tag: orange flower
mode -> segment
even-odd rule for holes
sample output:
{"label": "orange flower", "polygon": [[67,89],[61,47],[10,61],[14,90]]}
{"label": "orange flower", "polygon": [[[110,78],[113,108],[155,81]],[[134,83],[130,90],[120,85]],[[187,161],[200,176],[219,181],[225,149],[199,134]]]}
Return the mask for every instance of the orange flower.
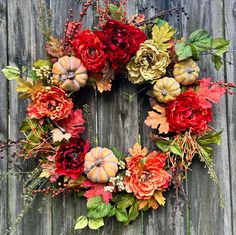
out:
{"label": "orange flower", "polygon": [[48,117],[52,120],[57,121],[68,117],[71,113],[73,106],[73,104],[72,99],[68,98],[67,97],[66,93],[61,89],[55,86],[51,87],[46,87],[42,90],[38,91],[32,95],[32,103],[27,107],[29,117],[39,119],[44,117]]}
{"label": "orange flower", "polygon": [[146,156],[138,155],[131,157],[126,158],[128,171],[130,172],[129,176],[126,176],[124,182],[126,191],[129,193],[133,193],[139,199],[145,200],[151,198],[157,191],[161,191],[167,188],[169,184],[170,180],[170,176],[167,171],[164,170],[164,168],[166,157],[163,153],[154,151]]}

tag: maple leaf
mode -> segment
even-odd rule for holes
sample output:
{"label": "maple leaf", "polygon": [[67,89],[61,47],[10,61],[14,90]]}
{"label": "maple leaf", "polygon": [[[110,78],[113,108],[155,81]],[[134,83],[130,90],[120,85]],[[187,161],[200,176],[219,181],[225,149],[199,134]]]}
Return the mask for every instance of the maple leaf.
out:
{"label": "maple leaf", "polygon": [[159,133],[163,133],[167,134],[169,130],[169,125],[166,119],[165,112],[165,108],[162,107],[158,105],[154,105],[152,108],[158,112],[150,111],[148,112],[148,116],[144,122],[147,125],[154,129],[158,129],[159,131]]}
{"label": "maple leaf", "polygon": [[173,39],[173,37],[176,32],[177,31],[173,28],[166,22],[166,23],[162,25],[159,27],[158,25],[154,25],[152,31],[152,37],[155,43],[157,44],[158,48],[164,51],[168,51],[166,50],[171,47],[171,44],[169,42],[172,37]]}
{"label": "maple leaf", "polygon": [[147,148],[145,147],[142,149],[141,145],[137,143],[132,147],[134,148],[129,148],[129,152],[131,155],[132,156],[138,156],[136,155],[146,156],[148,152]]}
{"label": "maple leaf", "polygon": [[51,131],[53,140],[54,143],[59,141],[60,142],[64,139],[69,140],[71,137],[72,136],[71,133],[63,133],[63,131],[58,128],[56,128]]}
{"label": "maple leaf", "polygon": [[31,97],[32,93],[34,93],[42,89],[43,87],[43,82],[40,80],[35,80],[37,81],[33,83],[33,81],[31,79],[28,81],[22,78],[17,78],[16,80],[18,84],[17,88],[16,89],[17,92],[22,93],[18,96],[21,98],[27,98]]}
{"label": "maple leaf", "polygon": [[68,54],[67,50],[66,52],[65,50],[63,40],[60,40],[51,36],[49,41],[48,42],[45,46],[45,50],[46,50],[48,54],[54,57],[60,58],[61,57]]}
{"label": "maple leaf", "polygon": [[199,81],[200,85],[197,91],[198,98],[200,99],[200,104],[201,104],[203,108],[211,108],[212,106],[213,105],[209,102],[216,103],[220,102],[220,98],[225,94],[226,90],[226,89],[215,82],[211,82],[211,78],[203,78],[203,79]]}
{"label": "maple leaf", "polygon": [[72,137],[79,137],[77,136],[85,131],[85,129],[84,125],[85,121],[83,117],[82,111],[81,109],[77,109],[74,111],[73,109],[72,111],[68,118],[64,119],[63,120],[59,122],[59,126],[60,125],[65,129],[66,133],[70,133]]}
{"label": "maple leaf", "polygon": [[109,202],[112,198],[112,194],[111,192],[107,192],[104,190],[105,184],[94,183],[88,180],[84,181],[86,182],[83,182],[82,186],[86,188],[92,188],[88,190],[87,190],[84,195],[87,198],[91,198],[97,196],[102,196],[102,198],[105,203],[109,203]]}

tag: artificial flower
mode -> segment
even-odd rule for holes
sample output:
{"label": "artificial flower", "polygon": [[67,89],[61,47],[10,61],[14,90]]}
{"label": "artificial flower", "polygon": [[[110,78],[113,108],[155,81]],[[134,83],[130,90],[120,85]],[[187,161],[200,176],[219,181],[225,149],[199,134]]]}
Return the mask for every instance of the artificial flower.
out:
{"label": "artificial flower", "polygon": [[68,118],[64,119],[59,122],[59,125],[62,126],[66,133],[70,133],[72,137],[78,138],[80,134],[82,134],[85,130],[85,125],[84,127],[85,121],[83,117],[83,114],[81,109],[76,109],[75,111],[73,110],[72,109],[71,113]]}
{"label": "artificial flower", "polygon": [[67,143],[60,145],[55,157],[56,163],[56,172],[60,175],[62,175],[76,179],[83,173],[84,169],[85,154],[88,152],[89,148],[89,142],[84,140],[80,138],[71,138],[69,143]]}
{"label": "artificial flower", "polygon": [[170,176],[167,171],[164,170],[165,161],[167,157],[166,155],[160,152],[153,151],[146,156],[140,155],[129,157],[125,159],[127,163],[127,168],[130,173],[128,177],[127,175],[124,180],[125,188],[128,193],[134,193],[136,198],[144,200],[149,199],[153,196],[156,191],[161,191],[168,188],[170,180]]}
{"label": "artificial flower", "polygon": [[177,99],[169,103],[165,110],[167,121],[169,124],[170,132],[175,132],[179,133],[188,130],[193,131],[191,132],[201,133],[208,129],[208,123],[212,121],[212,112],[210,108],[206,108],[202,106],[199,99],[197,94],[192,90],[190,90],[183,93],[177,97]]}
{"label": "artificial flower", "polygon": [[85,30],[83,31],[78,33],[73,40],[72,44],[73,50],[75,54],[76,57],[80,58],[85,67],[90,71],[96,73],[101,72],[105,66],[106,65],[107,57],[103,49],[103,45],[99,38],[93,33],[89,30]]}
{"label": "artificial flower", "polygon": [[134,56],[140,45],[142,43],[146,40],[146,34],[139,29],[129,25],[125,24],[113,19],[109,19],[103,27],[102,31],[95,31],[95,32],[103,43],[105,47],[105,51],[108,57],[112,64],[113,69],[115,70],[122,66],[129,61],[132,56]]}
{"label": "artificial flower", "polygon": [[29,117],[32,118],[40,119],[44,117],[47,117],[54,121],[56,121],[67,118],[71,113],[73,106],[73,104],[72,99],[68,98],[65,92],[61,89],[55,86],[51,86],[53,87],[46,87],[36,92],[32,95],[32,100],[31,104],[27,107]]}
{"label": "artificial flower", "polygon": [[45,163],[41,164],[41,167],[43,170],[39,177],[42,177],[49,178],[50,182],[56,182],[58,180],[59,176],[60,175],[56,172],[55,157],[56,156],[49,156],[48,155],[47,160]]}
{"label": "artificial flower", "polygon": [[158,49],[158,45],[152,40],[147,40],[142,44],[141,44],[140,48],[137,52],[135,57],[131,60],[127,66],[127,68],[129,73],[128,80],[135,84],[144,82],[145,81],[154,81],[160,78],[166,73],[166,69],[167,67],[170,63],[170,61],[168,53]]}

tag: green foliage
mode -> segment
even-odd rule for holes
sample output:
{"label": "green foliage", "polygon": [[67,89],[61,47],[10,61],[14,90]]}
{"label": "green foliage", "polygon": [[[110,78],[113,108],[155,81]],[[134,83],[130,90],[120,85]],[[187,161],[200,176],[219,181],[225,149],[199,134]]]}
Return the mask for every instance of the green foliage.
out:
{"label": "green foliage", "polygon": [[114,4],[109,4],[109,12],[112,18],[118,20],[119,20],[124,17],[124,8],[123,6],[119,6]]}
{"label": "green foliage", "polygon": [[88,218],[92,219],[96,219],[95,220],[109,215],[111,208],[112,208],[110,203],[106,204],[105,201],[104,203],[101,196],[97,196],[95,197],[89,198],[87,202],[87,206],[88,212],[87,214]]}
{"label": "green foliage", "polygon": [[87,217],[83,216],[81,216],[77,219],[74,229],[76,230],[85,228],[88,224],[88,221]]}
{"label": "green foliage", "polygon": [[39,59],[41,60],[36,60],[38,61],[34,62],[34,65],[33,63],[34,67],[39,68],[44,66],[48,66],[51,67],[51,62],[49,60],[43,59]]}
{"label": "green foliage", "polygon": [[119,149],[115,147],[111,147],[111,149],[114,154],[119,160],[123,160],[125,156]]}
{"label": "green foliage", "polygon": [[195,31],[190,35],[189,42],[177,42],[175,46],[175,50],[179,60],[184,60],[188,58],[192,58],[196,60],[198,60],[201,53],[206,52],[206,53],[210,53],[212,55],[211,59],[215,66],[216,70],[218,70],[222,67],[223,63],[222,57],[221,57],[228,49],[229,45],[229,41],[222,38],[213,38],[206,30],[200,29]]}
{"label": "green foliage", "polygon": [[2,71],[5,76],[8,80],[12,80],[16,79],[20,77],[21,72],[19,68],[15,66],[8,66],[4,68],[3,67]]}
{"label": "green foliage", "polygon": [[183,156],[183,152],[180,147],[178,143],[174,143],[174,144],[170,146],[170,151],[174,154],[181,156]]}
{"label": "green foliage", "polygon": [[128,220],[128,216],[127,212],[125,208],[117,208],[116,211],[115,216],[116,214],[116,219],[120,222],[127,222]]}
{"label": "green foliage", "polygon": [[157,147],[164,152],[168,152],[170,149],[170,145],[171,141],[169,140],[162,139],[158,139],[156,142]]}
{"label": "green foliage", "polygon": [[89,228],[95,230],[96,230],[101,227],[105,225],[104,224],[103,218],[101,218],[97,219],[93,220],[95,219],[89,219],[88,224]]}

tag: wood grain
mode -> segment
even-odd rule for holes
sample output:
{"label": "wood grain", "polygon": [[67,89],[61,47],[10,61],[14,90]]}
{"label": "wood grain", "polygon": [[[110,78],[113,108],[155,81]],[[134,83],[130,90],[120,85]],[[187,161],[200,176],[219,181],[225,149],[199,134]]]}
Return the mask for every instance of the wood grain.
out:
{"label": "wood grain", "polygon": [[[236,110],[235,97],[229,95],[221,100],[221,104],[214,108],[214,121],[213,126],[218,130],[224,128],[221,145],[215,148],[214,160],[216,168],[225,197],[225,205],[224,209],[219,208],[217,188],[212,183],[203,164],[194,161],[191,172],[188,177],[188,183],[185,188],[189,195],[190,211],[186,206],[182,196],[180,207],[183,213],[178,210],[174,219],[172,215],[175,199],[174,190],[168,193],[166,206],[146,213],[132,224],[126,227],[112,219],[107,219],[105,229],[93,231],[87,229],[75,232],[73,228],[76,217],[86,212],[85,202],[75,194],[62,195],[53,201],[48,199],[42,204],[44,208],[41,214],[37,210],[41,201],[41,196],[37,197],[30,210],[26,215],[14,234],[35,235],[42,235],[105,234],[119,235],[130,234],[159,234],[170,235],[174,234],[211,235],[230,235],[236,233],[236,203],[235,199],[236,191],[236,162],[235,157],[236,151],[235,138],[236,140],[235,116]],[[149,128],[142,124],[150,108],[146,94],[148,88],[132,86],[123,75],[118,75],[113,84],[113,89],[111,93],[99,94],[92,89],[87,88],[83,89],[73,97],[77,108],[81,108],[84,103],[89,104],[91,113],[89,120],[92,131],[88,137],[95,147],[93,136],[97,136],[98,144],[104,147],[116,146],[122,151],[127,153],[129,147],[139,140],[140,135],[142,144],[152,149],[154,144],[149,141]],[[30,65],[34,59],[44,57],[43,47],[44,41],[38,25],[39,17],[38,0],[0,0],[0,34],[1,64],[17,64],[16,56],[24,63]],[[178,29],[179,37],[183,34],[188,37],[191,32],[199,28],[204,28],[215,36],[224,37],[231,39],[231,50],[235,49],[236,5],[235,0],[191,0],[146,0],[134,1],[128,0],[128,15],[132,15],[139,10],[152,6],[146,13],[151,17],[154,13],[156,7],[160,10],[183,5],[189,14],[190,20],[183,17],[179,23],[175,16],[167,17],[168,21]],[[2,78],[0,89],[0,139],[17,139],[19,135],[19,126],[25,115],[26,103],[19,100],[15,89],[15,82],[9,83]],[[21,174],[10,175],[8,180],[0,182],[0,203],[5,206],[0,206],[0,234],[4,233],[8,225],[14,226],[15,220],[24,205],[23,201],[20,196],[23,190],[22,185],[24,178]],[[64,24],[70,8],[74,8],[74,18],[78,17],[81,9],[76,0],[45,0],[48,8],[52,10],[54,31],[57,36],[63,36]],[[227,64],[218,74],[213,67],[209,56],[204,56],[201,65],[203,69],[202,76],[212,76],[216,81],[224,78],[229,82],[235,82],[236,71],[235,66]],[[18,172],[32,168],[32,165],[24,164],[18,160],[8,164],[5,158],[0,161],[0,173],[12,170]],[[97,20],[91,8],[84,22],[84,29],[92,26]],[[226,59],[236,64],[235,52],[226,54]],[[126,94],[134,95],[134,100],[130,103]],[[144,88],[144,90],[135,95],[139,91]]]}

